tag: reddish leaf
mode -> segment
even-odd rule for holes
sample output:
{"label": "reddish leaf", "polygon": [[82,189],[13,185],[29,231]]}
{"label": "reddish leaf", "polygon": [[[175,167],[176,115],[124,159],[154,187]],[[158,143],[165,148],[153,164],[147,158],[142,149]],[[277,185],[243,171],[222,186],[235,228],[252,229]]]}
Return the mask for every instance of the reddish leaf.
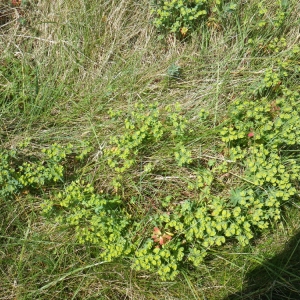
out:
{"label": "reddish leaf", "polygon": [[154,242],[160,243],[160,237],[154,237],[153,235],[152,239],[153,237]]}
{"label": "reddish leaf", "polygon": [[17,7],[21,5],[21,0],[12,0],[11,3],[13,7]]}
{"label": "reddish leaf", "polygon": [[169,234],[162,234],[162,233],[159,228],[155,227],[154,228],[152,238],[154,241],[155,242],[161,244],[159,245],[163,245],[172,239],[171,235]]}
{"label": "reddish leaf", "polygon": [[159,244],[162,245],[165,243],[165,242],[162,236],[159,238]]}
{"label": "reddish leaf", "polygon": [[170,240],[173,238],[169,235],[165,234],[163,235],[164,239],[169,240]]}
{"label": "reddish leaf", "polygon": [[154,227],[154,229],[153,234],[160,235],[161,233],[160,229],[158,227]]}

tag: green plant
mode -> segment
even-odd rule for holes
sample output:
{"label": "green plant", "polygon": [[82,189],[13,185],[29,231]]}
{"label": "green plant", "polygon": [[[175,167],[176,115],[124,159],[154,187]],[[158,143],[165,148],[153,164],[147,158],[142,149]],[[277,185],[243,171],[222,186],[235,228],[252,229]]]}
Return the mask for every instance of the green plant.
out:
{"label": "green plant", "polygon": [[154,7],[152,12],[155,16],[154,25],[163,33],[171,32],[176,34],[178,36],[185,37],[190,31],[194,30],[199,22],[200,21],[206,18],[209,12],[209,1],[205,0],[186,1],[182,0],[172,0],[170,1],[154,1]]}
{"label": "green plant", "polygon": [[[142,157],[150,154],[153,149],[159,147],[161,141],[170,143],[169,152],[176,160],[179,166],[190,163],[191,161],[191,155],[190,151],[186,150],[183,142],[187,128],[188,121],[184,116],[180,114],[181,110],[180,105],[162,107],[155,103],[147,106],[140,104],[136,105],[135,110],[130,113],[124,120],[124,129],[121,135],[112,137],[109,146],[105,150],[105,155],[108,165],[117,175],[113,181],[113,185],[116,189],[121,186],[122,174],[124,174],[140,161]],[[144,172],[150,172],[153,170],[153,164],[149,163],[144,165]],[[111,112],[111,116],[115,116],[115,112]]]}
{"label": "green plant", "polygon": [[[37,190],[48,187],[50,185],[58,182],[62,183],[64,176],[64,164],[69,154],[71,154],[74,148],[71,144],[64,146],[55,143],[48,147],[42,149],[39,153],[34,156],[26,156],[30,142],[24,139],[15,149],[9,150],[4,149],[0,151],[0,196],[7,198],[11,198],[26,189],[33,190]],[[78,152],[77,159],[81,161],[84,157],[91,149],[84,144],[84,148],[77,147]]]}
{"label": "green plant", "polygon": [[36,162],[25,162],[19,167],[18,174],[18,179],[21,184],[24,187],[28,186],[33,187],[41,187],[52,181],[55,182],[62,181],[64,167],[60,162],[66,158],[67,154],[70,154],[73,147],[70,143],[66,148],[58,144],[54,144],[47,149],[42,149],[41,152],[45,154],[45,161],[40,160]]}
{"label": "green plant", "polygon": [[162,0],[158,1],[153,1],[153,5],[152,13],[154,17],[153,25],[163,34],[174,33],[176,37],[181,39],[186,37],[198,29],[203,24],[210,28],[216,28],[218,31],[221,27],[221,24],[228,22],[228,19],[232,19],[238,7],[236,1],[205,0],[177,0],[165,1]]}
{"label": "green plant", "polygon": [[[287,87],[289,83],[288,75],[294,75],[298,68],[292,64],[297,61],[298,47],[293,47],[285,58],[279,56],[274,63],[273,67],[265,69],[262,78],[259,82],[258,93],[253,93],[250,100],[243,98],[234,100],[229,108],[228,126],[224,126],[220,132],[223,143],[220,150],[229,156],[220,161],[213,159],[196,164],[192,149],[188,147],[186,142],[194,131],[191,121],[183,115],[180,105],[164,106],[157,103],[147,105],[140,103],[130,112],[123,117],[123,112],[110,110],[110,115],[113,120],[123,118],[119,136],[113,136],[104,151],[104,160],[112,176],[111,185],[115,188],[115,192],[126,183],[126,176],[131,176],[135,167],[142,165],[143,174],[155,174],[156,168],[161,164],[160,160],[144,162],[156,152],[161,150],[163,142],[168,150],[166,155],[171,163],[181,170],[189,169],[190,177],[187,181],[186,190],[190,192],[190,197],[168,195],[159,202],[156,212],[145,227],[141,236],[141,216],[130,212],[130,205],[138,205],[134,198],[128,203],[123,191],[122,196],[98,194],[91,185],[80,181],[71,182],[64,191],[53,195],[51,199],[45,200],[44,209],[45,214],[53,215],[60,224],[73,228],[80,243],[85,243],[100,246],[100,256],[107,261],[119,258],[130,258],[133,269],[155,272],[164,280],[174,280],[179,273],[183,265],[189,263],[196,267],[200,265],[208,253],[234,238],[242,246],[247,245],[257,231],[265,230],[275,221],[280,219],[282,204],[296,195],[299,179],[300,163],[294,152],[300,141],[298,137],[300,112],[298,108],[299,94]],[[221,178],[226,176],[239,178],[236,184],[225,188]],[[209,116],[205,109],[201,109],[197,120],[203,122]],[[272,51],[278,46],[278,40],[274,40],[270,47]]]}
{"label": "green plant", "polygon": [[[281,31],[287,19],[288,19],[289,11],[288,12],[289,5],[284,4],[285,1],[278,0],[271,3],[267,1],[259,1],[252,6],[255,10],[253,11],[253,15],[250,20],[244,20],[251,23],[248,44],[253,49],[253,53],[261,52],[268,52],[273,49],[278,51],[278,47],[285,46],[285,38],[281,36]],[[271,44],[270,42],[270,38],[272,38]],[[279,46],[274,46],[277,44]]]}
{"label": "green plant", "polygon": [[[228,146],[228,152],[233,163],[242,165],[243,171],[234,170],[235,174],[241,172],[244,183],[243,191],[238,190],[232,194],[232,203],[236,205],[240,204],[242,211],[247,210],[247,218],[251,217],[249,223],[262,229],[268,227],[269,220],[279,220],[281,211],[279,206],[296,195],[299,181],[299,172],[300,168],[299,159],[295,152],[300,142],[298,137],[300,118],[299,102],[300,98],[299,93],[291,90],[285,86],[288,66],[293,64],[291,60],[284,62],[278,58],[277,62],[279,66],[276,70],[266,69],[262,85],[265,92],[265,97],[259,97],[253,100],[237,99],[230,105],[230,125],[221,131],[222,139]],[[298,51],[292,50],[290,58]]]}
{"label": "green plant", "polygon": [[172,64],[171,64],[167,70],[167,75],[169,79],[179,79],[181,76],[182,72],[182,68],[178,65],[174,63]]}
{"label": "green plant", "polygon": [[14,168],[11,164],[11,160],[16,159],[16,151],[12,150],[2,150],[0,153],[0,195],[5,198],[10,196],[17,192],[22,186],[18,179],[16,175],[16,172]]}
{"label": "green plant", "polygon": [[[195,179],[189,181],[188,190],[198,190],[198,199],[188,200],[182,200],[178,203],[172,201],[162,205],[162,211],[156,219],[152,240],[146,240],[135,253],[134,267],[139,270],[143,269],[157,272],[164,279],[173,279],[182,264],[187,260],[197,267],[211,249],[221,246],[230,238],[235,238],[241,246],[246,246],[254,236],[257,230],[264,230],[281,217],[281,206],[287,201],[296,196],[300,178],[299,174],[300,166],[297,149],[300,142],[297,133],[300,129],[299,93],[288,89],[287,74],[296,74],[298,66],[294,67],[292,57],[299,52],[295,46],[285,59],[277,59],[277,65],[265,71],[261,84],[264,90],[265,96],[250,100],[238,99],[231,104],[229,111],[229,126],[222,129],[221,133],[228,159],[221,163],[214,162],[207,165],[212,169],[201,168],[195,171]],[[228,187],[229,196],[225,196],[213,187],[219,182],[218,177],[225,174],[241,179],[236,187]],[[185,151],[185,150],[177,152],[176,156],[178,160]]]}
{"label": "green plant", "polygon": [[[56,221],[68,228],[74,227],[76,236],[79,242],[83,244],[87,243],[99,246],[102,250],[100,255],[104,260],[109,261],[115,258],[129,254],[132,247],[128,238],[126,239],[128,231],[129,216],[120,209],[121,200],[118,196],[111,197],[95,193],[94,189],[90,184],[77,180],[72,182],[61,192],[53,196],[51,200],[47,200],[42,204],[43,212],[49,217],[54,215]],[[124,231],[126,235],[124,237]]]}

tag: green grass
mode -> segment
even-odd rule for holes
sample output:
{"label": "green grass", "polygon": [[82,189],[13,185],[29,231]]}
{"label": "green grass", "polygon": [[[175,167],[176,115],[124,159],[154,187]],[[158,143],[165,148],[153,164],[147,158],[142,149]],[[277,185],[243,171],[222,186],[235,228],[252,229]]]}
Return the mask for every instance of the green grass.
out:
{"label": "green grass", "polygon": [[[0,299],[241,299],[298,299],[300,294],[299,251],[299,207],[298,194],[283,207],[281,220],[256,235],[249,245],[242,247],[233,239],[221,247],[210,249],[204,262],[198,268],[186,263],[176,281],[161,281],[156,274],[131,270],[131,256],[111,262],[100,260],[98,246],[78,244],[73,232],[42,216],[40,205],[75,177],[83,178],[94,185],[98,192],[116,193],[111,182],[115,174],[108,166],[103,151],[110,147],[110,137],[124,135],[124,118],[132,112],[137,103],[144,103],[146,115],[150,104],[158,102],[160,108],[177,103],[181,103],[182,115],[186,117],[193,132],[186,135],[183,140],[191,151],[194,162],[191,166],[181,168],[171,157],[172,140],[166,139],[143,147],[138,162],[124,176],[121,188],[117,191],[127,209],[150,235],[153,225],[149,220],[159,209],[162,199],[169,195],[178,202],[185,199],[197,199],[198,191],[187,189],[188,182],[193,182],[194,170],[212,159],[221,162],[226,158],[219,131],[228,121],[228,106],[243,93],[250,97],[262,78],[265,69],[273,65],[276,57],[282,57],[299,42],[299,17],[300,7],[298,1],[288,1],[285,22],[276,30],[270,25],[262,29],[255,25],[263,18],[257,11],[257,3],[262,2],[268,8],[266,19],[275,20],[277,1],[248,1],[240,5],[236,13],[204,25],[186,41],[179,41],[169,34],[161,41],[152,23],[148,1],[30,1],[19,13],[26,22],[21,22],[15,18],[10,25],[0,27],[0,148],[13,148],[27,137],[32,141],[23,154],[26,158],[36,157],[41,149],[56,142],[65,146],[70,142],[80,148],[80,142],[89,142],[94,148],[83,163],[73,163],[72,157],[68,162],[64,183],[54,185],[42,191],[32,193],[25,190],[11,199],[0,199]],[[235,176],[226,176],[213,187],[215,193],[227,198],[231,189],[241,185],[242,171],[237,166]],[[287,47],[277,53],[270,53],[266,48],[275,37],[286,37]],[[178,79],[168,78],[168,70],[172,64],[180,66],[182,73]],[[292,89],[299,90],[299,75],[293,74],[285,81]],[[198,114],[202,108],[210,113],[205,122],[198,122]],[[149,174],[143,173],[143,165],[150,162],[155,166],[155,171]],[[110,108],[121,113],[120,118],[109,118]],[[254,39],[254,45],[248,44],[250,38]]]}

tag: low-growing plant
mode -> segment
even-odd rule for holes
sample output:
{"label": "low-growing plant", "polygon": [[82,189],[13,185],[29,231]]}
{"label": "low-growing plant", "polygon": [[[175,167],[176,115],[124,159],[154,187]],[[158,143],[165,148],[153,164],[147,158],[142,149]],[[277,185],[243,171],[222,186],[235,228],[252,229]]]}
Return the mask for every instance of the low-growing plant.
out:
{"label": "low-growing plant", "polygon": [[[26,154],[26,150],[30,144],[30,142],[25,140],[23,142],[19,143],[15,149],[4,149],[0,151],[0,195],[5,198],[12,198],[23,190],[38,190],[59,182],[63,184],[64,178],[65,162],[69,154],[71,154],[74,148],[71,144],[64,146],[55,143],[48,147],[43,149],[34,155],[29,156]],[[87,152],[92,149],[84,146],[81,150],[79,146],[78,151],[77,159],[83,159]]]}
{"label": "low-growing plant", "polygon": [[[152,16],[147,1],[82,1],[40,1],[34,10],[9,10],[18,18],[1,28],[0,89],[0,237],[1,243],[0,260],[1,279],[0,292],[3,298],[54,299],[126,299],[160,298],[165,299],[225,299],[237,296],[257,298],[296,291],[299,280],[297,265],[297,235],[293,243],[286,243],[299,227],[299,99],[299,29],[299,0],[256,1],[216,0],[152,1]],[[33,144],[25,139],[17,146],[21,136],[32,136]],[[261,282],[260,286],[252,286],[253,280]],[[198,2],[200,15],[194,10]],[[71,140],[74,147],[66,146]],[[183,10],[175,8],[182,4]]]}
{"label": "low-growing plant", "polygon": [[[209,252],[234,238],[243,247],[254,237],[256,231],[265,230],[271,223],[280,219],[282,205],[296,195],[300,177],[300,166],[299,159],[295,154],[300,141],[297,133],[300,129],[299,93],[288,89],[288,75],[295,75],[299,67],[291,65],[297,61],[298,47],[293,47],[285,59],[278,57],[273,67],[265,70],[260,83],[261,92],[250,95],[249,101],[244,94],[230,105],[227,123],[220,132],[223,143],[220,151],[228,156],[223,159],[212,159],[195,163],[193,152],[186,142],[193,133],[192,122],[183,114],[180,105],[164,106],[157,103],[147,105],[140,103],[128,114],[117,111],[110,110],[110,116],[115,119],[123,118],[123,126],[118,135],[112,137],[104,151],[103,160],[104,168],[113,174],[111,184],[115,188],[115,192],[105,194],[95,190],[91,184],[75,179],[62,190],[51,193],[50,197],[44,201],[43,210],[48,218],[54,219],[68,229],[73,229],[78,242],[99,246],[99,256],[106,261],[124,258],[130,259],[133,269],[155,272],[164,280],[173,280],[180,272],[183,265],[188,263],[196,267],[201,264]],[[180,170],[185,171],[189,169],[190,178],[186,181],[186,190],[190,192],[190,198],[174,194],[170,194],[160,201],[147,224],[141,227],[141,219],[146,216],[134,213],[130,207],[133,200],[129,202],[123,192],[121,197],[116,191],[125,184],[126,175],[131,176],[135,167],[143,164],[142,172],[155,174],[157,165],[162,164],[157,157],[155,163],[146,159],[161,149],[163,144],[168,149],[167,158]],[[36,187],[44,185],[48,181],[60,180],[63,175],[63,167],[59,164],[71,150],[71,146],[66,148],[56,145],[42,151],[46,164],[41,162],[25,163],[14,172],[11,171],[11,164],[7,162],[9,155],[5,154],[2,159],[3,177],[9,182],[13,189],[30,186]],[[237,184],[225,188],[221,178],[226,176],[238,178]],[[198,122],[203,122],[208,116],[206,111],[202,109],[199,113]]]}
{"label": "low-growing plant", "polygon": [[[295,152],[300,142],[298,135],[300,120],[300,113],[299,106],[300,96],[298,92],[290,90],[285,84],[287,80],[286,74],[282,75],[282,67],[266,70],[261,84],[265,90],[265,96],[250,100],[238,99],[232,103],[229,110],[230,114],[229,126],[223,128],[221,132],[222,140],[227,143],[230,160],[241,165],[243,169],[242,176],[244,183],[244,190],[234,194],[233,200],[234,204],[240,203],[243,209],[247,208],[248,212],[253,218],[251,224],[263,228],[267,227],[269,220],[279,220],[281,212],[280,208],[283,203],[296,195],[299,182],[299,159]],[[284,62],[278,59],[277,63],[286,69],[290,62]],[[253,204],[248,203],[250,193],[252,198]],[[292,53],[298,52],[292,49]]]}
{"label": "low-growing plant", "polygon": [[208,17],[212,3],[220,4],[220,1],[200,0],[195,0],[191,1],[187,0],[173,0],[169,1],[154,1],[153,6],[152,13],[155,15],[154,24],[162,34],[169,33],[175,33],[177,37],[185,38],[190,32],[196,29],[200,22]]}
{"label": "low-growing plant", "polygon": [[[224,152],[228,154],[228,159],[220,163],[213,162],[210,169],[202,168],[195,172],[195,179],[189,181],[188,190],[198,190],[198,199],[186,200],[181,199],[180,203],[169,202],[168,206],[163,205],[162,211],[156,219],[152,241],[149,237],[137,251],[134,268],[155,271],[164,279],[173,279],[180,269],[180,265],[189,261],[195,266],[201,263],[211,248],[220,246],[233,237],[244,247],[254,237],[257,230],[264,230],[269,227],[271,223],[280,219],[283,204],[297,195],[300,178],[299,172],[300,166],[299,159],[296,154],[300,141],[297,134],[300,128],[299,93],[289,90],[286,73],[289,68],[289,74],[294,74],[298,72],[297,59],[295,68],[292,57],[298,53],[296,45],[285,59],[278,59],[274,68],[265,70],[261,84],[265,90],[265,97],[259,96],[255,99],[247,100],[243,98],[234,101],[231,105],[229,111],[229,125],[221,130],[222,140],[226,143]],[[223,175],[240,178],[239,185],[229,188],[229,195],[223,195],[217,190],[213,188]]]}
{"label": "low-growing plant", "polygon": [[128,233],[128,225],[130,218],[120,207],[121,200],[118,196],[110,197],[106,195],[95,193],[94,189],[91,184],[87,184],[83,181],[76,180],[70,183],[64,190],[53,196],[51,200],[46,200],[42,205],[43,211],[48,217],[55,216],[55,220],[68,228],[74,228],[76,236],[80,244],[89,243],[101,247],[100,255],[104,260],[109,261],[117,257],[123,256],[130,253],[132,246],[128,237],[126,240]]}
{"label": "low-growing plant", "polygon": [[12,150],[2,150],[0,153],[0,195],[5,198],[10,196],[19,191],[22,186],[17,177],[15,168],[11,165],[11,161],[15,159],[16,159],[16,151]]}
{"label": "low-growing plant", "polygon": [[[282,204],[296,196],[300,173],[299,160],[293,154],[300,142],[297,133],[300,129],[299,94],[287,88],[286,76],[281,72],[296,72],[294,67],[290,70],[291,58],[298,53],[296,48],[291,51],[287,61],[277,60],[278,65],[271,69],[266,69],[261,83],[265,95],[250,100],[238,99],[230,105],[228,125],[220,131],[224,145],[224,153],[228,153],[228,158],[223,161],[210,160],[207,164],[193,169],[193,175],[187,185],[187,189],[198,196],[192,199],[177,198],[173,195],[162,200],[157,215],[152,216],[152,220],[145,230],[149,236],[132,235],[133,232],[138,232],[139,216],[128,213],[126,203],[118,196],[112,196],[97,194],[90,185],[74,182],[45,205],[45,211],[58,213],[58,221],[68,226],[74,227],[78,240],[82,243],[90,243],[101,246],[102,251],[100,256],[107,260],[125,256],[130,257],[134,269],[156,272],[163,280],[173,280],[180,271],[183,264],[190,263],[196,267],[202,262],[211,249],[221,246],[229,239],[235,238],[241,246],[246,246],[258,230],[265,230],[271,223],[280,219]],[[124,129],[120,136],[113,137],[104,154],[111,169],[116,175],[111,183],[116,189],[122,185],[123,175],[130,171],[144,156],[148,156],[163,141],[168,143],[168,148],[179,168],[184,168],[193,162],[192,152],[183,144],[187,137],[188,120],[180,114],[180,106],[160,106],[156,103],[148,106],[140,104],[124,119]],[[241,178],[237,185],[226,189],[226,193],[222,194],[214,185],[221,183],[224,174]],[[155,172],[155,168],[150,162],[144,165],[144,172]],[[201,120],[208,116],[202,109],[199,114]],[[121,117],[121,114],[110,111],[111,117]]]}
{"label": "low-growing plant", "polygon": [[[271,3],[270,1],[259,1],[255,4],[251,5],[253,9],[253,15],[250,20],[245,20],[246,25],[250,24],[248,36],[248,45],[252,49],[252,53],[258,55],[262,53],[267,53],[271,54],[273,52],[277,53],[286,46],[286,41],[282,34],[282,28],[287,20],[290,13],[289,10],[289,5],[287,1],[278,0]],[[270,37],[272,37],[271,43],[270,41]]]}
{"label": "low-growing plant", "polygon": [[174,63],[172,64],[171,64],[167,70],[167,73],[168,79],[175,80],[173,79],[177,80],[180,79],[180,78],[182,74],[182,68],[178,65]]}
{"label": "low-growing plant", "polygon": [[[264,69],[262,77],[251,95],[241,95],[240,99],[235,99],[229,106],[229,116],[220,132],[220,143],[219,148],[223,155],[222,159],[212,157],[208,160],[194,155],[194,150],[187,141],[195,134],[196,123],[206,122],[210,114],[202,108],[195,119],[189,119],[179,104],[164,105],[157,102],[150,104],[138,103],[128,114],[110,109],[109,114],[112,120],[121,119],[121,127],[116,135],[112,136],[104,150],[101,165],[110,179],[111,189],[106,193],[96,190],[91,183],[73,176],[69,182],[64,182],[65,162],[71,154],[80,161],[93,149],[85,142],[77,148],[71,145],[64,146],[55,144],[43,149],[37,155],[29,155],[22,151],[30,145],[25,141],[15,149],[0,151],[0,196],[11,199],[23,190],[43,193],[44,200],[42,207],[44,215],[72,232],[79,243],[97,246],[101,258],[106,261],[128,258],[133,269],[155,272],[164,280],[174,280],[184,265],[199,266],[211,250],[221,246],[229,240],[236,239],[241,246],[247,245],[257,231],[264,230],[273,222],[280,219],[282,205],[296,195],[300,179],[300,167],[299,158],[296,154],[300,141],[298,134],[300,127],[299,92],[289,89],[289,82],[299,75],[299,46],[288,49],[284,38],[274,38],[265,48],[265,55],[277,54],[271,65]],[[159,198],[148,222],[142,220],[146,215],[135,213],[131,205],[138,205],[134,198],[118,192],[138,166],[143,176],[154,175],[166,163],[178,168],[178,173],[189,174],[189,178],[184,178],[186,195],[168,192],[163,199]],[[164,1],[164,10],[180,9],[179,24],[175,25],[176,30],[188,25],[187,21],[200,20],[200,16],[190,18],[198,9],[210,11],[209,5],[222,5],[219,1],[199,1],[183,3],[183,1]],[[167,72],[169,77],[180,77],[180,68],[173,64]],[[224,186],[223,176],[239,179],[231,187]],[[224,4],[221,8],[230,13],[236,9],[234,3]],[[44,193],[45,189],[55,184],[56,188]],[[164,158],[160,159],[159,155],[153,159],[156,153],[164,153]],[[172,15],[162,14],[166,18]]]}
{"label": "low-growing plant", "polygon": [[[169,143],[169,154],[175,158],[179,166],[190,163],[191,153],[185,149],[183,142],[188,131],[187,127],[188,121],[181,113],[181,107],[177,104],[173,106],[160,106],[156,103],[147,106],[140,104],[136,105],[135,110],[130,113],[124,120],[124,129],[120,136],[115,136],[111,138],[109,145],[104,152],[104,156],[107,158],[108,166],[117,174],[113,181],[113,186],[117,189],[121,186],[122,176],[131,169],[138,163],[143,160],[143,157],[150,155],[153,150],[161,147],[161,142]],[[154,169],[152,163],[148,163],[144,165],[144,172],[150,172]],[[111,110],[110,115],[114,117],[116,113]]]}
{"label": "low-growing plant", "polygon": [[181,34],[184,38],[188,32],[191,28],[195,28],[195,25],[208,14],[207,7],[207,2],[209,2],[205,0],[189,1],[174,1],[155,1],[153,10],[152,11],[155,15],[154,24],[162,33],[171,32],[178,34],[177,35]]}
{"label": "low-growing plant", "polygon": [[173,33],[177,38],[181,39],[185,38],[197,30],[203,25],[209,28],[214,28],[219,30],[223,25],[223,23],[228,23],[229,19],[234,17],[234,14],[238,7],[238,3],[235,1],[207,0],[174,0],[166,1],[160,0],[162,1],[153,1],[152,5],[153,7],[151,11],[154,16],[153,24],[161,34]]}

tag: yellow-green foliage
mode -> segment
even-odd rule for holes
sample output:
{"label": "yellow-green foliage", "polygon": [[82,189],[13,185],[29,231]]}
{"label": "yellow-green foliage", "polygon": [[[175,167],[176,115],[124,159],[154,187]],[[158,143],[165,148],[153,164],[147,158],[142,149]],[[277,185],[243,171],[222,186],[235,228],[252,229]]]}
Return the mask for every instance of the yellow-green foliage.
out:
{"label": "yellow-green foliage", "polygon": [[28,143],[18,145],[18,148],[11,150],[5,150],[0,151],[0,195],[4,197],[11,197],[26,187],[31,188],[40,188],[46,184],[53,182],[62,181],[64,168],[61,163],[71,151],[72,145],[65,147],[55,144],[46,149],[42,149],[41,154],[42,158],[32,157],[27,157],[27,161],[23,161],[25,157],[22,157],[22,148],[28,147]]}
{"label": "yellow-green foliage", "polygon": [[278,28],[283,25],[284,22],[286,18],[286,9],[288,5],[286,1],[286,4],[285,1],[277,0],[279,1],[274,1],[275,7],[275,15],[273,19],[270,18],[270,12],[267,6],[269,3],[266,1],[262,1],[257,4],[258,14],[260,21],[257,23],[258,27],[262,28],[266,27],[270,25],[274,28]]}
{"label": "yellow-green foliage", "polygon": [[270,1],[260,1],[256,4],[249,5],[255,8],[251,20],[243,19],[239,19],[237,11],[245,9],[246,3],[239,5],[241,1],[217,0],[172,0],[168,1],[160,0],[154,0],[152,3],[152,13],[154,16],[153,24],[161,34],[174,33],[178,38],[183,38],[200,28],[202,24],[209,28],[213,28],[220,30],[226,26],[225,24],[236,20],[240,24],[247,24],[251,23],[251,30],[249,43],[257,46],[260,42],[259,38],[261,30],[277,30],[282,27],[287,18],[287,12],[288,4],[281,0],[275,1],[270,5]]}
{"label": "yellow-green foliage", "polygon": [[18,181],[24,186],[34,186],[41,187],[47,182],[51,181],[56,182],[62,180],[64,167],[59,163],[65,159],[67,154],[71,153],[71,150],[73,146],[69,144],[66,148],[62,146],[57,144],[53,144],[50,148],[46,149],[42,149],[41,153],[44,153],[45,157],[46,164],[41,160],[30,162],[25,162],[19,167],[18,174]]}
{"label": "yellow-green foliage", "polygon": [[[173,0],[169,1],[155,1],[154,6],[152,13],[155,15],[154,24],[161,32],[172,32],[177,34],[181,33],[182,36],[185,36],[191,30],[196,28],[200,21],[207,17],[209,13],[209,4],[215,1],[204,0]],[[221,1],[216,1],[217,3]]]}
{"label": "yellow-green foliage", "polygon": [[137,270],[146,270],[150,271],[155,272],[164,280],[174,280],[179,273],[178,269],[178,265],[182,260],[184,256],[184,248],[180,247],[180,243],[171,243],[167,244],[161,248],[155,245],[153,241],[149,239],[143,244],[142,247],[135,251],[135,258],[133,262],[133,268]]}
{"label": "yellow-green foliage", "polygon": [[[200,264],[211,247],[217,247],[225,243],[227,239],[233,237],[242,245],[247,245],[257,229],[262,230],[268,228],[271,222],[279,219],[282,204],[296,195],[300,177],[300,164],[295,153],[300,142],[298,133],[300,129],[300,111],[299,107],[300,97],[297,91],[292,91],[287,87],[289,76],[299,74],[298,46],[296,46],[282,59],[276,59],[273,69],[267,68],[258,87],[259,91],[256,95],[264,94],[250,100],[244,98],[236,100],[230,105],[228,125],[221,130],[221,134],[225,150],[228,154],[228,159],[219,164],[212,163],[211,170],[203,168],[195,171],[195,179],[190,181],[188,185],[189,190],[198,190],[199,199],[181,201],[180,204],[170,206],[156,218],[156,223],[161,233],[162,245],[148,240],[136,253],[135,268],[155,271],[164,279],[173,278],[180,266],[184,257],[196,266]],[[212,189],[213,185],[217,182],[219,174],[229,173],[242,179],[239,187],[231,188],[229,197],[219,196],[217,191]],[[163,240],[163,232],[172,238]]]}
{"label": "yellow-green foliage", "polygon": [[206,0],[173,0],[167,1],[159,0],[154,2],[152,12],[154,16],[154,24],[160,32],[164,34],[169,33],[174,33],[178,37],[183,38],[199,28],[201,24],[205,22],[206,25],[214,27],[220,27],[219,22],[220,24],[222,18],[226,19],[230,18],[237,8],[237,1]]}
{"label": "yellow-green foliage", "polygon": [[280,218],[280,207],[283,202],[288,200],[296,194],[296,188],[298,187],[300,166],[298,160],[294,154],[300,142],[298,133],[300,129],[300,111],[299,107],[300,97],[298,92],[290,90],[285,84],[289,74],[299,74],[298,60],[296,58],[299,52],[298,47],[294,47],[288,54],[285,61],[279,59],[273,69],[268,68],[265,72],[263,80],[258,88],[265,96],[250,100],[238,99],[232,103],[229,111],[230,115],[230,125],[221,130],[222,140],[227,143],[230,157],[234,165],[239,164],[243,167],[243,178],[246,184],[244,189],[233,196],[231,201],[235,205],[240,205],[242,210],[251,218],[250,223],[261,228],[267,228],[270,219],[276,220]]}
{"label": "yellow-green foliage", "polygon": [[[120,196],[103,194],[95,191],[92,185],[76,179],[46,199],[43,205],[44,214],[69,229],[73,228],[78,242],[99,246],[99,256],[107,262],[117,258],[130,257],[134,269],[156,272],[163,280],[173,280],[180,271],[182,264],[187,261],[197,267],[202,262],[210,249],[223,245],[229,239],[235,238],[241,245],[247,245],[257,229],[261,230],[269,227],[270,223],[279,219],[281,205],[296,194],[300,175],[300,163],[293,154],[300,143],[299,137],[300,123],[299,94],[289,89],[286,74],[296,74],[299,66],[291,64],[299,52],[296,46],[289,53],[286,60],[277,60],[278,65],[272,69],[266,69],[258,88],[263,95],[250,100],[242,98],[234,101],[229,108],[229,118],[220,133],[223,141],[223,150],[229,157],[222,162],[211,161],[207,165],[191,169],[194,174],[187,184],[186,189],[199,196],[192,199],[178,199],[174,202],[171,195],[162,200],[158,215],[154,215],[145,233],[140,235],[140,221],[137,216],[129,212],[126,202]],[[122,176],[130,171],[145,156],[158,149],[163,141],[167,143],[171,158],[178,168],[186,168],[193,162],[192,151],[183,143],[194,130],[188,130],[190,121],[181,115],[181,109],[179,105],[162,107],[156,103],[148,106],[140,104],[124,119],[124,127],[120,135],[112,138],[104,154],[108,166],[115,175],[113,182],[116,188],[121,185]],[[24,188],[28,189],[44,187],[50,183],[63,180],[63,162],[72,151],[72,145],[65,147],[55,144],[41,151],[42,159],[19,163],[18,150],[1,151],[1,195],[12,197]],[[214,187],[222,174],[235,174],[242,179],[239,185],[228,189],[226,196]],[[155,168],[149,163],[144,165],[144,172],[154,172]],[[84,149],[76,156],[82,158],[88,150]],[[204,111],[200,111],[201,121],[207,117]],[[115,117],[119,113],[111,111],[111,117]]]}
{"label": "yellow-green foliage", "polygon": [[11,165],[11,160],[15,159],[16,157],[16,151],[12,150],[6,151],[8,150],[2,150],[0,153],[0,193],[1,197],[8,197],[13,194],[20,189],[21,185],[18,180],[17,177],[15,168]]}
{"label": "yellow-green foliage", "polygon": [[[187,128],[188,121],[181,113],[181,107],[177,104],[173,106],[160,106],[156,103],[147,106],[143,104],[138,104],[132,112],[124,119],[124,130],[120,136],[115,136],[111,138],[109,146],[105,150],[105,154],[109,167],[117,174],[113,181],[113,187],[118,188],[121,186],[122,174],[129,171],[132,167],[138,163],[142,156],[146,156],[151,154],[152,149],[156,149],[160,147],[161,142],[168,143],[170,156],[174,158],[180,167],[191,162],[191,152],[186,149],[182,141],[188,131]],[[144,165],[144,172],[151,172],[153,167],[150,163]],[[111,117],[115,117],[118,112],[110,111]]]}
{"label": "yellow-green foliage", "polygon": [[[73,230],[79,243],[96,246],[102,259],[108,261],[125,257],[130,260],[134,269],[155,272],[164,280],[173,280],[180,271],[185,262],[197,267],[211,250],[235,238],[241,246],[247,245],[257,231],[265,229],[280,218],[282,204],[296,196],[300,178],[300,164],[297,153],[300,142],[300,94],[289,88],[290,80],[297,80],[299,76],[299,47],[295,46],[281,55],[286,46],[284,39],[273,39],[267,49],[268,53],[278,53],[272,67],[268,66],[264,71],[254,91],[233,101],[229,107],[227,120],[220,127],[218,148],[223,157],[208,160],[193,156],[196,151],[187,141],[193,140],[198,133],[195,129],[209,117],[203,108],[195,119],[190,120],[179,105],[139,104],[125,116],[118,134],[109,140],[100,164],[111,183],[106,194],[99,192],[89,183],[78,179],[79,175],[74,172],[67,177],[73,179],[64,183],[65,164],[69,154],[81,160],[92,149],[86,143],[82,144],[83,149],[76,151],[72,145],[64,146],[56,144],[42,150],[37,155],[26,155],[27,142],[13,150],[0,150],[0,195],[9,200],[24,189],[29,192],[57,186],[42,195],[45,199],[42,208],[45,215],[69,230]],[[172,193],[156,201],[151,215],[135,212],[130,205],[125,188],[121,196],[117,195],[118,190],[135,171],[137,166],[142,174],[157,176],[156,166],[163,166],[167,161],[177,174],[190,174],[181,181],[185,193]],[[238,178],[232,185],[226,187],[222,180],[224,176]],[[122,112],[110,110],[110,118],[123,118]]]}
{"label": "yellow-green foliage", "polygon": [[90,184],[77,180],[72,182],[61,192],[54,196],[51,201],[47,200],[43,205],[43,212],[50,216],[60,209],[63,213],[59,213],[55,220],[67,227],[74,227],[76,236],[79,242],[83,244],[88,243],[99,246],[103,250],[99,256],[110,262],[113,258],[128,254],[132,247],[129,240],[125,238],[124,232],[129,222],[129,217],[119,209],[120,203],[120,198],[116,196],[112,197],[95,193],[94,189]]}

